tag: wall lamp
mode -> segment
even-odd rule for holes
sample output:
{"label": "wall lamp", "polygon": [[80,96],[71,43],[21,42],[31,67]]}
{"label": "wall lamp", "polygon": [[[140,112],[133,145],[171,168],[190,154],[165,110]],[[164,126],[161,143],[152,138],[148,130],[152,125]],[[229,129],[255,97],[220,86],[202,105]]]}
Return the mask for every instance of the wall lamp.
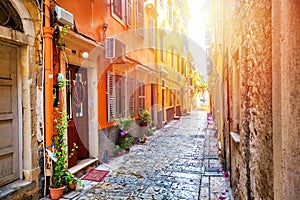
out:
{"label": "wall lamp", "polygon": [[103,29],[104,33],[105,33],[108,27],[108,24],[107,23],[103,23],[102,27],[103,25]]}

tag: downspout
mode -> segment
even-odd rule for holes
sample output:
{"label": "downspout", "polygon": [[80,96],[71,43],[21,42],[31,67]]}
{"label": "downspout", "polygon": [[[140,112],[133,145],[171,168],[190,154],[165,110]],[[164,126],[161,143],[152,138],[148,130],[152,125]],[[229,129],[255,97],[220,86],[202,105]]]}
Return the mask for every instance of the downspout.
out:
{"label": "downspout", "polygon": [[45,24],[43,28],[44,48],[44,70],[45,77],[44,75],[45,81],[44,85],[45,89],[45,96],[44,94],[45,102],[45,114],[44,112],[45,118],[44,116],[45,122],[45,138],[46,148],[50,146],[51,146],[52,142],[53,120],[53,105],[52,98],[53,76],[53,70],[52,65],[53,67],[52,54],[52,39],[53,29],[50,25],[50,0],[45,0],[44,5],[44,12],[45,18],[44,22]]}

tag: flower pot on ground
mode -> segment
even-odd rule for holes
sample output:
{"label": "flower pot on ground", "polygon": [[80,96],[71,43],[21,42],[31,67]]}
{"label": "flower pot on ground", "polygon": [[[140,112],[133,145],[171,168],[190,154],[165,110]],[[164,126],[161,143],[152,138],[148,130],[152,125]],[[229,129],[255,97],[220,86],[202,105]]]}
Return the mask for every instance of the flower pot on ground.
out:
{"label": "flower pot on ground", "polygon": [[123,154],[123,150],[120,145],[115,145],[114,153],[118,156],[124,155]]}
{"label": "flower pot on ground", "polygon": [[76,190],[76,188],[77,184],[81,185],[81,180],[78,178],[73,174],[69,172],[68,171],[65,177],[66,183],[67,183],[67,187],[71,190]]}
{"label": "flower pot on ground", "polygon": [[56,200],[60,198],[61,198],[62,195],[65,188],[65,186],[58,188],[51,188],[51,187],[49,188],[50,192],[50,198],[54,200]]}

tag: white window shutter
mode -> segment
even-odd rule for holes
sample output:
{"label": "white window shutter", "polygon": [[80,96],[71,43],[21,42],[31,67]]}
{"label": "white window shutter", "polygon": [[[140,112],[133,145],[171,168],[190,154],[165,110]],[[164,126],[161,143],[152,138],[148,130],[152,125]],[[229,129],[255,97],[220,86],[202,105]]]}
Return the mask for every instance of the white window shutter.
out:
{"label": "white window shutter", "polygon": [[116,96],[115,79],[115,75],[113,73],[109,72],[107,74],[107,108],[108,112],[107,114],[108,118],[108,122],[111,122],[115,121],[116,117]]}
{"label": "white window shutter", "polygon": [[107,37],[106,40],[106,58],[114,58],[115,56],[115,38],[113,37]]}

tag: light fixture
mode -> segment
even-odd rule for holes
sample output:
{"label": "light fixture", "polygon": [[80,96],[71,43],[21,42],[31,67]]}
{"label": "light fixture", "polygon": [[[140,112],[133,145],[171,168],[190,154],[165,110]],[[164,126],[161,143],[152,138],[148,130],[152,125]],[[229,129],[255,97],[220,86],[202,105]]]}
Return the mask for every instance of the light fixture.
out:
{"label": "light fixture", "polygon": [[87,59],[89,57],[89,53],[88,52],[84,52],[81,54],[82,58]]}
{"label": "light fixture", "polygon": [[108,24],[107,23],[103,23],[103,27],[104,33],[105,33],[108,27]]}

